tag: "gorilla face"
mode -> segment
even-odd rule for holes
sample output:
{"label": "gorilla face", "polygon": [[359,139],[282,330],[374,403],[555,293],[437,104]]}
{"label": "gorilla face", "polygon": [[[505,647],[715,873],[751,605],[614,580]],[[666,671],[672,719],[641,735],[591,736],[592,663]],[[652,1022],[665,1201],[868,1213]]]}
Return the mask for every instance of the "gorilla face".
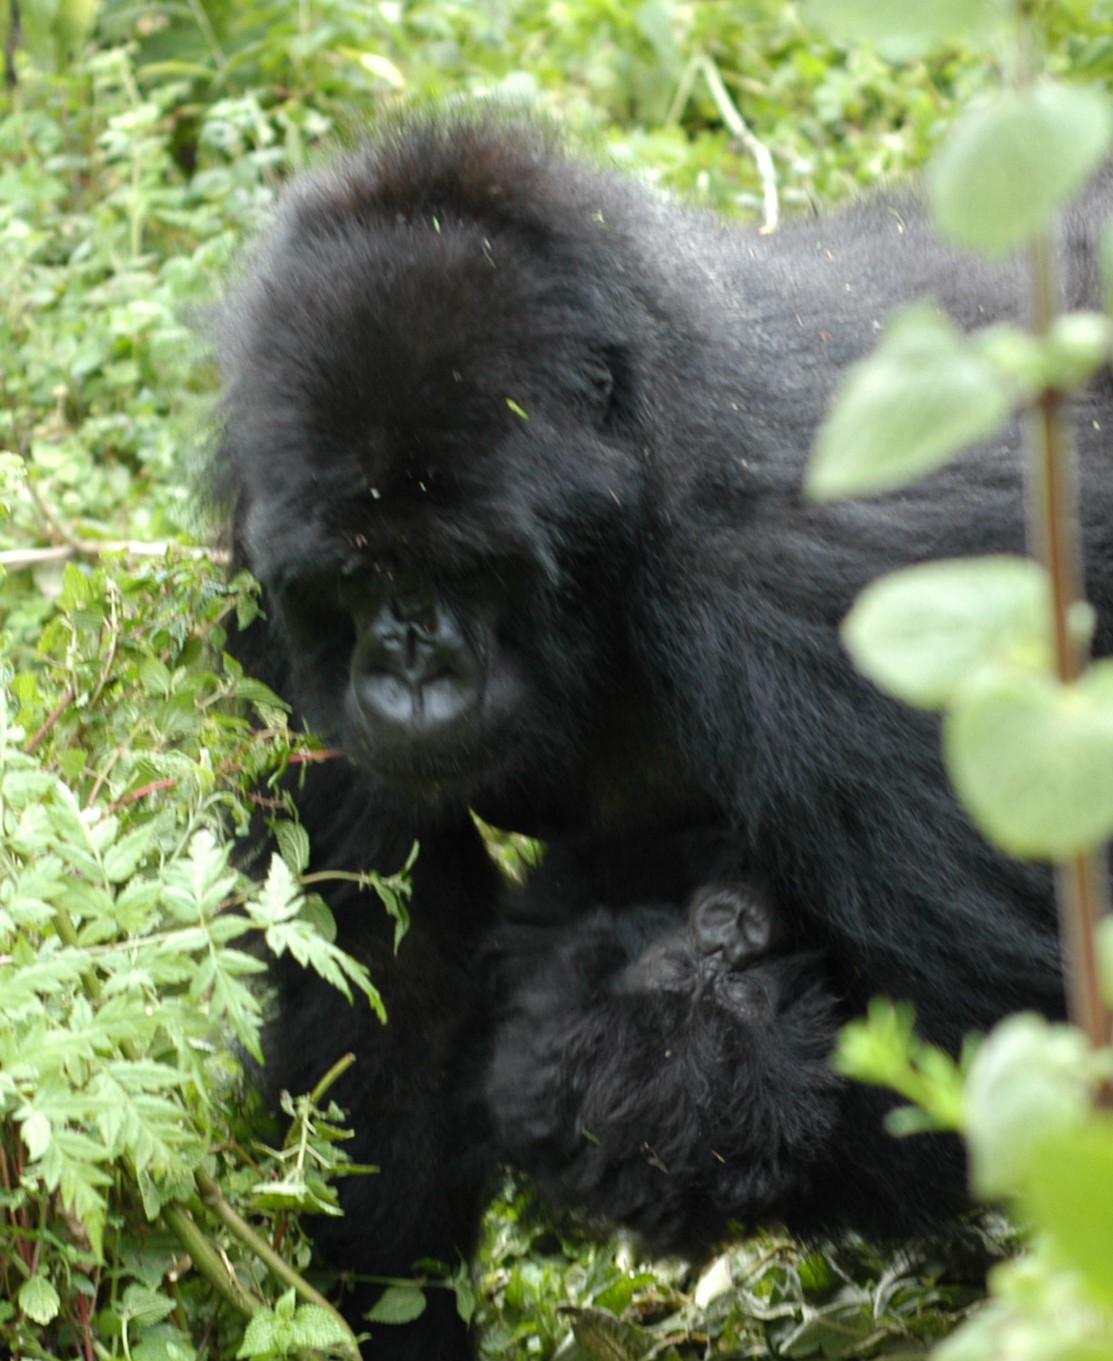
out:
{"label": "gorilla face", "polygon": [[567,284],[548,249],[501,248],[473,224],[449,233],[435,216],[401,221],[370,236],[357,216],[339,212],[342,185],[324,183],[299,206],[296,241],[272,243],[243,283],[224,352],[230,380],[226,437],[237,449],[241,501],[236,531],[240,552],[264,584],[269,607],[288,643],[294,698],[311,723],[384,781],[419,798],[475,800],[503,788],[515,769],[562,769],[606,706],[607,677],[618,672],[624,642],[613,622],[623,575],[623,547],[635,535],[642,480],[628,435],[635,396],[619,382],[629,365],[590,279]]}

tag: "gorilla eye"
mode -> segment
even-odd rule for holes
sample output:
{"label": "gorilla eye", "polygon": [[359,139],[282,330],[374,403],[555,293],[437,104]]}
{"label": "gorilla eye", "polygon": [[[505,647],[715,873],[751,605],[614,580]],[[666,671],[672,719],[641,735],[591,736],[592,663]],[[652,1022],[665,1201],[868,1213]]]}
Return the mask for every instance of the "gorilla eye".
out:
{"label": "gorilla eye", "polygon": [[288,624],[300,631],[320,632],[322,618],[336,619],[344,617],[345,613],[336,578],[330,575],[298,576],[284,583],[279,592],[282,613]]}

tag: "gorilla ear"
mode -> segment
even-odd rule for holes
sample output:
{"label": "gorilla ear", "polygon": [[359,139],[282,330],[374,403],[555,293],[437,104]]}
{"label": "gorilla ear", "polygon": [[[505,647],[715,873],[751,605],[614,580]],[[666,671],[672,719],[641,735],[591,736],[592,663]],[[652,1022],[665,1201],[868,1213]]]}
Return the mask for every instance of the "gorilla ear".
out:
{"label": "gorilla ear", "polygon": [[614,376],[611,368],[604,358],[597,356],[591,360],[587,371],[587,375],[594,402],[600,414],[600,421],[605,420],[609,411],[614,387]]}
{"label": "gorilla ear", "polygon": [[584,368],[584,381],[596,424],[599,428],[619,432],[628,431],[635,421],[636,400],[628,356],[616,346],[593,352]]}

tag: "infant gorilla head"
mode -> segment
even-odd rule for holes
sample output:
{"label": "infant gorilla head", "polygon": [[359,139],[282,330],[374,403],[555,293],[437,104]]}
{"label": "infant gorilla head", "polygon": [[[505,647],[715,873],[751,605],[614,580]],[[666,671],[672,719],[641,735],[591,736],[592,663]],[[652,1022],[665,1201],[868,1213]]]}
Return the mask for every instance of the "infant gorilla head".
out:
{"label": "infant gorilla head", "polygon": [[[740,881],[712,883],[697,890],[688,901],[684,924],[648,940],[616,977],[617,990],[634,993],[663,989],[683,992],[694,998],[710,996],[743,1014],[775,1008],[774,972],[753,966],[787,944],[787,934],[775,918],[770,899],[756,884]],[[638,938],[630,932],[631,913],[622,922],[634,944]]]}

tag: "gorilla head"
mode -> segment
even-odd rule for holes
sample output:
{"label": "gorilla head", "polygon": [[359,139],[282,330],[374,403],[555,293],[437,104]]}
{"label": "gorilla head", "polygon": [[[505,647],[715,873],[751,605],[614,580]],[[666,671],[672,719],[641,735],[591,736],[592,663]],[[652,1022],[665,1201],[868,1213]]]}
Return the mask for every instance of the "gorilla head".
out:
{"label": "gorilla head", "polygon": [[637,441],[644,402],[630,378],[655,327],[633,279],[608,266],[612,229],[597,211],[589,177],[571,170],[542,192],[539,169],[551,152],[541,135],[495,139],[481,123],[452,135],[430,123],[405,129],[334,172],[303,181],[289,194],[226,312],[223,358],[227,378],[225,448],[235,450],[238,550],[261,578],[287,640],[297,698],[309,719],[385,782],[427,799],[496,797],[517,772],[557,771],[588,744],[623,665],[617,605],[646,487]]}

